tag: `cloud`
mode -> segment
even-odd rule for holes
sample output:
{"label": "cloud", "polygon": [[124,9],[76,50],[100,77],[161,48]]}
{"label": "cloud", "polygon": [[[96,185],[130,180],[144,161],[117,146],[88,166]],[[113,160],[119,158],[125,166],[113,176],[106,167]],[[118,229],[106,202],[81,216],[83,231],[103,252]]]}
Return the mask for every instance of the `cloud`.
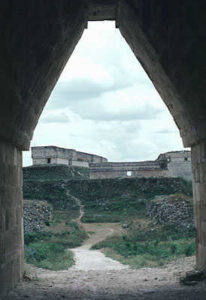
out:
{"label": "cloud", "polygon": [[167,129],[160,129],[162,130],[158,130],[154,133],[159,134],[174,134],[178,131],[177,130]]}
{"label": "cloud", "polygon": [[157,115],[159,112],[159,110],[154,108],[145,106],[145,107],[138,109],[130,110],[125,112],[123,111],[108,111],[101,107],[101,104],[99,110],[100,111],[96,110],[97,104],[95,108],[93,107],[89,110],[83,109],[80,113],[81,117],[87,119],[99,121],[115,121],[113,120],[122,121],[143,120],[148,120],[155,119]]}
{"label": "cloud", "polygon": [[50,109],[65,107],[69,106],[71,102],[75,102],[77,101],[84,102],[91,99],[101,97],[104,93],[113,92],[125,88],[131,85],[128,81],[124,82],[119,81],[110,86],[109,86],[85,79],[75,79],[68,82],[59,82],[52,94],[50,99],[47,105],[47,108]]}
{"label": "cloud", "polygon": [[48,104],[48,108],[59,108],[68,106],[70,102],[75,102],[79,101],[83,102],[100,97],[106,93],[111,93],[131,87],[136,83],[144,87],[144,89],[150,89],[152,85],[150,80],[145,72],[142,72],[142,68],[127,44],[122,37],[120,33],[113,25],[106,23],[105,25],[106,29],[102,30],[103,26],[95,26],[91,25],[91,30],[86,30],[83,36],[66,66],[51,96]]}
{"label": "cloud", "polygon": [[[104,156],[111,161],[125,161],[154,160],[161,153],[173,150],[182,150],[183,148],[179,133],[168,110],[132,52],[119,32],[111,22],[99,23],[88,24],[90,29],[86,30],[61,76],[43,112],[34,134],[32,146],[55,145],[60,147],[71,148]],[[30,153],[26,152],[24,156],[24,165],[31,165]]]}
{"label": "cloud", "polygon": [[64,113],[56,114],[57,113],[53,114],[52,113],[50,114],[45,115],[41,118],[41,122],[44,123],[66,123],[70,122],[70,120],[68,116]]}

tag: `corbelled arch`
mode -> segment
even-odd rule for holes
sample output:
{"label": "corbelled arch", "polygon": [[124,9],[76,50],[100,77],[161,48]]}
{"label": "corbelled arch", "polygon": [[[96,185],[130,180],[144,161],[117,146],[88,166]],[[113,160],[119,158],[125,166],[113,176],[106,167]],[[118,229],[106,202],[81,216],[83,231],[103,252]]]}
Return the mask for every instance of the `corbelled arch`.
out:
{"label": "corbelled arch", "polygon": [[205,32],[206,18],[204,13],[206,8],[206,0],[156,0],[60,0],[56,1],[44,0],[9,0],[0,2],[0,76],[1,80],[0,99],[0,235],[0,295],[4,294],[20,280],[23,272],[22,196],[21,151],[28,149],[33,132],[43,108],[65,64],[72,53],[86,26],[88,20],[114,20],[136,56],[141,63],[172,114],[179,129],[185,146],[192,146],[192,159],[194,179],[194,194],[197,237],[197,263],[199,268],[206,271],[206,203],[205,195],[206,185],[206,121],[206,102],[204,98],[206,93],[205,76],[206,72],[204,62],[206,54]]}

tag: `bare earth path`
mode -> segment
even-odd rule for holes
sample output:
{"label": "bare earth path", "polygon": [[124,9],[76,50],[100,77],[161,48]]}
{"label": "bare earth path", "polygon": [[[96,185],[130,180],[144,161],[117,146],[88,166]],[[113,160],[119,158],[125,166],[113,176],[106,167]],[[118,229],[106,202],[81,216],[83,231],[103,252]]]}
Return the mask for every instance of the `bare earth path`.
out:
{"label": "bare earth path", "polygon": [[[193,269],[195,262],[195,258],[191,257],[173,262],[161,268],[144,268],[135,270],[128,268],[113,260],[108,259],[99,251],[92,251],[88,249],[97,242],[112,234],[120,233],[120,225],[116,224],[84,224],[85,231],[94,232],[86,242],[81,247],[73,249],[76,261],[76,265],[68,270],[62,271],[54,271],[46,270],[30,266],[31,280],[23,281],[18,287],[2,300],[18,300],[27,299],[38,300],[79,299],[83,300],[92,299],[108,299],[115,300],[119,299],[158,300],[206,300],[206,283],[202,282],[195,286],[180,286],[179,281],[180,275]],[[83,206],[80,206],[80,215],[83,216]]]}
{"label": "bare earth path", "polygon": [[71,196],[80,208],[80,215],[77,220],[79,224],[81,224],[88,233],[93,232],[90,236],[84,243],[81,247],[70,249],[74,254],[75,264],[70,270],[82,270],[86,271],[93,270],[120,270],[128,268],[127,266],[123,265],[119,262],[105,256],[101,251],[97,250],[89,250],[93,245],[105,239],[105,238],[121,231],[121,226],[116,223],[109,223],[87,224],[81,223],[81,219],[84,214],[84,207],[79,199],[75,197],[68,193],[67,193],[70,198]]}
{"label": "bare earth path", "polygon": [[96,232],[91,235],[89,239],[80,247],[70,250],[74,253],[75,261],[75,265],[70,270],[82,270],[86,271],[93,270],[120,270],[128,268],[127,266],[123,265],[117,261],[116,261],[105,256],[101,251],[97,250],[89,250],[94,244],[105,239],[105,238],[114,234],[115,233],[120,231],[121,229],[119,224],[112,223],[110,224],[106,223],[100,224],[81,224],[87,232]]}

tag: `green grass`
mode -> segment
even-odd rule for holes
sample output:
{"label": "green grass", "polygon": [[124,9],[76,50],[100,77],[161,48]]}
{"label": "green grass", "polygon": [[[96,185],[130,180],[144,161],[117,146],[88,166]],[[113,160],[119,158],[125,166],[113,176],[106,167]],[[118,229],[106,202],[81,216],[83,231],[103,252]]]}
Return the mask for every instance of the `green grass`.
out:
{"label": "green grass", "polygon": [[88,176],[87,171],[75,169],[75,171],[65,166],[43,166],[39,167],[24,168],[24,198],[46,200],[53,205],[54,209],[53,214],[53,219],[49,228],[64,226],[64,232],[59,233],[51,232],[25,235],[25,247],[26,261],[37,266],[54,270],[66,269],[73,264],[73,260],[72,253],[66,249],[80,246],[82,242],[87,236],[84,230],[80,228],[78,224],[70,221],[79,215],[79,209],[73,197],[69,196],[69,194],[79,198],[83,205],[85,213],[81,220],[86,223],[118,222],[130,224],[128,230],[121,236],[109,238],[97,244],[92,248],[99,249],[103,248],[107,255],[116,259],[133,267],[159,266],[177,257],[191,255],[195,253],[194,238],[194,226],[185,226],[167,225],[163,226],[141,225],[129,220],[142,219],[147,223],[146,214],[146,207],[156,196],[180,193],[191,196],[192,194],[192,184],[180,178],[134,178],[112,179],[100,179],[94,180],[82,179]]}
{"label": "green grass", "polygon": [[132,254],[128,255],[131,248],[125,251],[127,255],[123,255],[120,254],[112,248],[108,248],[104,249],[105,255],[113,259],[117,260],[123,264],[128,265],[133,268],[154,267],[162,266],[167,263],[171,261],[181,257],[185,257],[195,255],[195,239],[185,239],[174,242],[161,242],[158,247],[153,244],[149,245],[145,243],[140,243],[138,248],[134,244],[135,252],[133,247]]}
{"label": "green grass", "polygon": [[51,182],[31,181],[24,181],[24,199],[31,199],[46,200],[52,205],[55,210],[64,211],[72,211],[74,214],[74,211],[79,212],[79,207],[76,203],[74,199],[67,194],[67,190],[65,187],[65,183],[61,181],[56,182],[52,181]]}
{"label": "green grass", "polygon": [[195,254],[194,226],[186,227],[184,230],[179,228],[174,225],[157,226],[153,227],[151,225],[144,228],[140,228],[137,226],[131,226],[127,232],[121,236],[115,236],[108,238],[104,241],[98,243],[91,248],[94,249],[104,249],[105,254],[110,257],[118,260],[122,263],[127,264],[134,268],[160,266],[178,257],[190,256]]}
{"label": "green grass", "polygon": [[91,208],[87,207],[86,209],[85,207],[85,213],[81,220],[84,223],[113,223],[118,222],[123,223],[127,222],[127,219],[138,217],[142,217],[144,216],[144,212],[134,208],[135,207],[128,208],[124,208],[121,210],[114,210],[116,209],[108,210],[104,210],[97,208]]}
{"label": "green grass", "polygon": [[142,226],[137,223],[133,222],[132,221],[130,225],[129,223],[129,228],[126,234],[122,236],[125,240],[138,241],[136,242],[157,241],[168,241],[173,240],[173,241],[184,238],[193,238],[195,235],[195,228],[193,224],[178,225],[176,224],[154,225],[151,222],[147,225]]}
{"label": "green grass", "polygon": [[40,267],[52,270],[62,270],[67,269],[74,264],[72,252],[67,249],[72,248],[80,246],[82,243],[88,236],[84,229],[75,222],[70,222],[68,225],[68,230],[60,233],[48,232],[38,232],[26,234],[24,238],[25,242],[25,258],[26,262],[34,265]]}
{"label": "green grass", "polygon": [[54,224],[63,222],[67,224],[66,225],[68,224],[74,219],[78,218],[79,214],[79,210],[75,209],[70,209],[68,210],[54,210],[52,216],[52,222],[50,223]]}
{"label": "green grass", "polygon": [[25,247],[25,252],[26,262],[34,265],[37,267],[39,267],[52,270],[63,270],[67,269],[73,265],[74,261],[72,252],[65,248],[63,245],[55,243],[43,242],[35,242],[37,243],[32,243],[29,245]]}
{"label": "green grass", "polygon": [[26,167],[23,168],[23,172],[24,180],[35,181],[42,181],[40,182],[53,181],[65,180],[74,179],[88,179],[89,177],[89,169],[85,168],[76,167],[72,166],[47,164],[45,165],[38,165]]}
{"label": "green grass", "polygon": [[187,195],[191,195],[191,185],[182,179],[178,178],[126,178],[124,179],[84,180],[80,181],[82,182],[72,181],[65,183],[65,187],[69,190],[71,194],[79,198],[84,206],[85,214],[81,221],[86,223],[99,222],[125,222],[128,218],[145,217],[145,211],[146,207],[155,196],[160,195],[167,195],[177,193],[182,193]]}
{"label": "green grass", "polygon": [[[59,169],[56,167],[47,167],[32,167],[24,171],[24,185],[23,187],[25,199],[35,199],[46,200],[53,205],[54,209],[61,211],[67,210],[72,212],[76,216],[75,210],[79,212],[79,208],[70,194],[80,199],[84,206],[85,214],[81,221],[87,223],[98,222],[120,222],[124,223],[129,217],[145,217],[145,209],[149,202],[157,195],[167,195],[177,193],[181,193],[191,195],[191,184],[180,178],[134,178],[112,179],[82,180],[65,180],[63,176],[59,175]],[[50,169],[54,171],[49,176]],[[55,177],[55,168],[58,170]],[[31,177],[27,175],[31,173]]]}

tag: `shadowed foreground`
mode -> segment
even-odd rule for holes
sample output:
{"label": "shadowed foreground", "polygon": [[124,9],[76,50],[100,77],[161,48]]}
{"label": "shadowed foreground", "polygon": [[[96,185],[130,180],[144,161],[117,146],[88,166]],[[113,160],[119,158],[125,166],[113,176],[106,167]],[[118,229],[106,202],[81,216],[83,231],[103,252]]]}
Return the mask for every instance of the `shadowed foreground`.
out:
{"label": "shadowed foreground", "polygon": [[144,268],[136,270],[128,269],[123,270],[95,271],[89,271],[71,270],[58,272],[34,268],[31,269],[33,279],[25,281],[20,285],[4,299],[9,300],[18,299],[16,300],[29,299],[86,299],[137,299],[141,300],[150,299],[162,299],[201,300],[206,299],[206,282],[201,282],[194,286],[183,286],[179,284],[179,277],[186,271],[190,270],[194,264],[194,257],[191,257],[171,263],[161,268]]}

